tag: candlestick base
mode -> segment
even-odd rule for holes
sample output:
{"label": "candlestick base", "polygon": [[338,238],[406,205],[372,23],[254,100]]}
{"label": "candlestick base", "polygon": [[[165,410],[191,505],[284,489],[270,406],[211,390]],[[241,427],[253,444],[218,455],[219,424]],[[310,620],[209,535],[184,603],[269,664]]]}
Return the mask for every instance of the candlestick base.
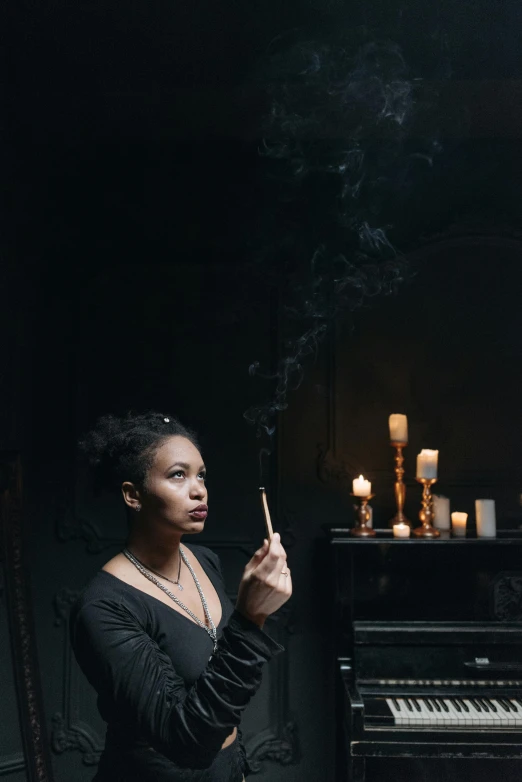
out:
{"label": "candlestick base", "polygon": [[368,502],[376,495],[372,494],[365,497],[360,497],[352,493],[351,496],[356,497],[360,500],[360,504],[357,508],[357,521],[356,526],[351,529],[349,533],[353,536],[362,537],[374,537],[376,534],[375,530],[367,525],[370,519],[370,512],[367,506]]}
{"label": "candlestick base", "polygon": [[396,481],[394,487],[396,501],[397,511],[396,515],[388,522],[388,526],[392,527],[396,524],[401,523],[405,524],[411,528],[412,524],[403,513],[403,509],[405,501],[406,492],[406,488],[403,482],[404,471],[403,466],[404,458],[401,450],[407,445],[407,442],[391,441],[391,445],[395,450],[395,467]]}
{"label": "candlestick base", "polygon": [[433,499],[431,492],[431,487],[437,482],[437,478],[417,478],[416,480],[423,485],[422,507],[419,513],[419,518],[422,523],[421,526],[415,528],[412,532],[414,536],[424,538],[436,538],[440,537],[440,531],[431,524],[434,518]]}

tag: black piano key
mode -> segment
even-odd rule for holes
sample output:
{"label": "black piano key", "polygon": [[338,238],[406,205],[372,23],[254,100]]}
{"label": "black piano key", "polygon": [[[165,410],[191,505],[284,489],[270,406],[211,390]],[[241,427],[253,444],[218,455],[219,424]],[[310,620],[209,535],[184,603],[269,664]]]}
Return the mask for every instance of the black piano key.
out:
{"label": "black piano key", "polygon": [[505,712],[509,712],[510,710],[505,703],[502,698],[497,698],[496,700],[498,701]]}
{"label": "black piano key", "polygon": [[465,712],[469,713],[470,710],[467,704],[461,699],[460,698],[459,702]]}
{"label": "black piano key", "polygon": [[413,712],[413,709],[411,705],[408,700],[409,699],[404,699],[407,707],[409,711]]}
{"label": "black piano key", "polygon": [[484,698],[478,698],[477,700],[486,712],[490,712],[490,708],[488,704],[485,700]]}
{"label": "black piano key", "polygon": [[424,701],[425,705],[427,706],[428,710],[432,712],[434,711],[433,707],[430,702],[428,698],[427,697]]}
{"label": "black piano key", "polygon": [[447,712],[449,712],[449,709],[445,702],[442,699],[440,702],[442,708]]}
{"label": "black piano key", "polygon": [[491,711],[492,710],[494,712],[498,712],[498,710],[496,706],[490,701],[488,701],[488,705]]}
{"label": "black piano key", "polygon": [[411,699],[411,701],[418,712],[421,712],[421,708],[420,706],[415,699]]}
{"label": "black piano key", "polygon": [[438,703],[435,699],[431,699],[431,702],[435,709],[439,712],[441,712],[441,709],[439,704]]}
{"label": "black piano key", "polygon": [[457,699],[452,699],[451,702],[454,707],[459,713],[462,712],[462,709]]}
{"label": "black piano key", "polygon": [[479,704],[472,698],[469,699],[469,700],[472,706],[477,712],[481,712],[482,710]]}
{"label": "black piano key", "polygon": [[401,711],[401,707],[398,701],[394,698],[392,698],[393,703],[395,707],[398,711]]}

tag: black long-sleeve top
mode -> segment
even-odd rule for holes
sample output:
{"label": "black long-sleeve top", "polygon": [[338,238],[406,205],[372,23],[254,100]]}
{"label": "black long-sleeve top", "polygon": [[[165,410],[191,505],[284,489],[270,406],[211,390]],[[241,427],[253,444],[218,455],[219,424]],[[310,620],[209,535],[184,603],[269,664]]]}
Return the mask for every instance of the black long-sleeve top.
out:
{"label": "black long-sleeve top", "polygon": [[237,611],[226,594],[218,556],[205,546],[183,543],[199,561],[217,591],[222,607],[222,616],[217,629],[218,647],[212,658],[213,641],[205,630],[182,613],[104,570],[98,571],[84,589],[71,610],[70,637],[74,653],[81,669],[98,694],[98,710],[108,724],[105,747],[96,780],[131,780],[176,782],[205,779],[236,782],[224,760],[228,749],[221,750],[221,745],[237,726],[240,770],[248,771],[239,725],[243,711],[260,686],[263,664],[285,649],[264,631]]}

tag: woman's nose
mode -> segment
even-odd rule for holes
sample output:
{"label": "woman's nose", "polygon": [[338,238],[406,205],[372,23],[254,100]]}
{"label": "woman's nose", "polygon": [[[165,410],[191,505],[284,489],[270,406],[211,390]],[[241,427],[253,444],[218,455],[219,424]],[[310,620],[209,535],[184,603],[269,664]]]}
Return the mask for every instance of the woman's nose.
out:
{"label": "woman's nose", "polygon": [[197,498],[195,499],[203,498],[206,494],[206,488],[204,484],[199,479],[194,479],[191,483],[190,490],[190,494],[191,498]]}

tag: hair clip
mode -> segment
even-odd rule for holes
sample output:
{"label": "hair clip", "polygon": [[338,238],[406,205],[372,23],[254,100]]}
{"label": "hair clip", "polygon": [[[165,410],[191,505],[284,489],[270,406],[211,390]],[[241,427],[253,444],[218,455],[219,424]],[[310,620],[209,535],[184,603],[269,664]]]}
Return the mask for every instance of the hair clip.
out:
{"label": "hair clip", "polygon": [[170,419],[166,417],[164,418],[164,422],[169,423],[170,421]]}

